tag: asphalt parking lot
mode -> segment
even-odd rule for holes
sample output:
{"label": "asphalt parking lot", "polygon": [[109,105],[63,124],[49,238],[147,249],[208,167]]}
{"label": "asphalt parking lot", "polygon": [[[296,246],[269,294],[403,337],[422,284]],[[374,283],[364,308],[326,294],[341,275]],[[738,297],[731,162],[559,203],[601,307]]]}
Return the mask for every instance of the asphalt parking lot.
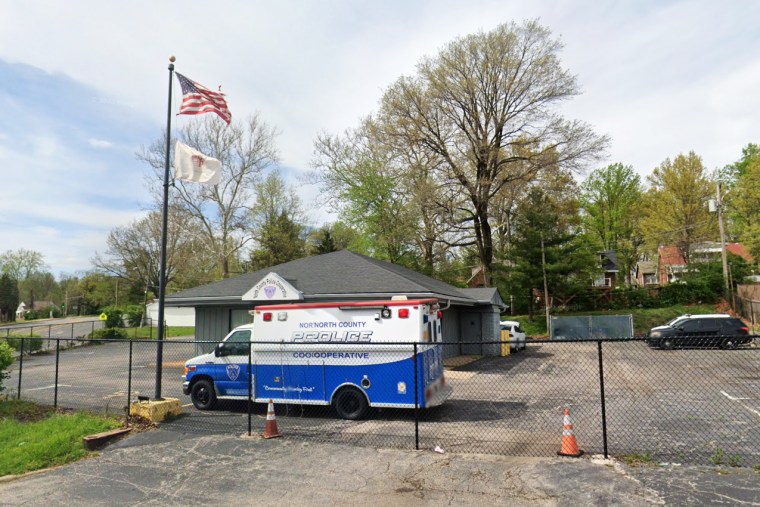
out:
{"label": "asphalt parking lot", "polygon": [[[579,446],[590,453],[604,452],[598,349],[597,343],[560,343],[530,342],[526,350],[504,358],[483,358],[446,372],[448,381],[454,388],[454,395],[442,406],[422,412],[417,434],[412,410],[375,410],[365,421],[342,421],[325,407],[277,406],[277,416],[281,431],[292,437],[314,442],[363,445],[380,448],[414,449],[418,441],[420,450],[439,447],[449,452],[497,454],[511,456],[553,456],[560,446],[563,406],[569,405]],[[717,460],[748,466],[760,463],[760,349],[727,351],[707,349],[653,350],[642,342],[606,342],[602,345],[608,446],[609,455],[650,457],[660,462],[711,464]],[[61,351],[57,399],[61,406],[121,412],[126,404],[129,356],[128,343],[115,343]],[[246,402],[223,403],[217,410],[203,412],[195,410],[181,391],[181,367],[185,359],[195,355],[195,345],[176,341],[165,344],[162,395],[179,398],[185,406],[183,416],[169,423],[174,431],[196,434],[239,434],[247,431],[248,419]],[[55,355],[51,354],[25,358],[21,397],[52,403],[55,387]],[[152,396],[155,385],[155,343],[134,343],[132,355],[132,399],[139,394]],[[252,417],[252,432],[262,431],[266,407],[256,403]],[[18,377],[13,377],[5,384],[15,391]]]}
{"label": "asphalt parking lot", "polygon": [[99,455],[73,464],[21,477],[0,479],[0,505],[7,506],[216,505],[300,506],[305,505],[345,506],[432,506],[451,505],[480,507],[484,505],[533,506],[586,505],[759,505],[760,499],[756,473],[748,468],[665,466],[630,467],[615,461],[596,458],[521,457],[401,450],[298,441],[287,438],[268,440],[230,435],[197,435],[163,428],[131,436],[104,449]]}

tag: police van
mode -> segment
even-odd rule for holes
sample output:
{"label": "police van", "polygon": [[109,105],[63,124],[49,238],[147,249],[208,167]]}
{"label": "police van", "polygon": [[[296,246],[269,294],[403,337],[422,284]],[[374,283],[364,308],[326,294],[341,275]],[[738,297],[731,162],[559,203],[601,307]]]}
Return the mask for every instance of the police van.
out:
{"label": "police van", "polygon": [[442,312],[436,299],[410,299],[395,297],[390,300],[357,302],[306,303],[258,306],[251,312],[254,316],[253,323],[234,328],[210,353],[192,358],[185,363],[183,390],[197,409],[206,410],[213,408],[218,399],[247,399],[250,393],[254,401],[306,405],[332,405],[343,419],[362,419],[370,407],[425,408],[442,404],[453,390],[445,384],[443,364],[441,325]]}

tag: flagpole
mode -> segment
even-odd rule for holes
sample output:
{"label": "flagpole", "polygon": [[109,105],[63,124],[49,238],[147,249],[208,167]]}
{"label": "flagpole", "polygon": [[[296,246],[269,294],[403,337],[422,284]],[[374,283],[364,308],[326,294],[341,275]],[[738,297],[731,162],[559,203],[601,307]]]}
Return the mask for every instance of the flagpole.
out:
{"label": "flagpole", "polygon": [[170,156],[171,130],[172,95],[172,88],[175,56],[169,58],[170,64],[168,65],[169,75],[168,104],[167,113],[166,144],[163,191],[162,224],[159,277],[158,312],[157,347],[155,385],[155,400],[162,400],[162,395],[161,389],[162,379],[163,349],[164,333],[164,313],[166,260],[168,209],[169,176]]}

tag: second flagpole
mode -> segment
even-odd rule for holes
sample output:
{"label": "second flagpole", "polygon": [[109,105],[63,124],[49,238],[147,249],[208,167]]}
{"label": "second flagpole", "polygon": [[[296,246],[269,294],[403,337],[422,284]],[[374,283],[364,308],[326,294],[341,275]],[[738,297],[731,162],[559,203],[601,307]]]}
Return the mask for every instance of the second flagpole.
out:
{"label": "second flagpole", "polygon": [[168,213],[168,203],[171,133],[172,90],[175,56],[169,58],[170,64],[168,65],[169,75],[168,104],[167,113],[166,144],[163,190],[162,221],[159,273],[158,316],[157,343],[155,385],[155,400],[162,400],[162,376],[164,329],[164,315],[166,255]]}

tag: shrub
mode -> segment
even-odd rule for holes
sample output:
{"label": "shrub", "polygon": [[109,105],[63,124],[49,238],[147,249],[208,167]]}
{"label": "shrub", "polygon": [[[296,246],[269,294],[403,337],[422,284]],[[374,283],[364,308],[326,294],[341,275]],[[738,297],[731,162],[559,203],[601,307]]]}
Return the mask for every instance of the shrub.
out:
{"label": "shrub", "polygon": [[[43,345],[43,338],[36,336],[31,337],[11,334],[11,335],[5,338],[6,343],[14,350],[27,355],[42,349]],[[22,344],[23,342],[23,350],[21,350]]]}
{"label": "shrub", "polygon": [[123,329],[115,328],[105,328],[103,329],[98,329],[89,334],[88,338],[93,340],[122,339],[127,339],[127,333]]}
{"label": "shrub", "polygon": [[9,377],[8,368],[13,364],[14,360],[12,352],[12,348],[5,342],[0,342],[0,392],[4,391],[3,381]]}
{"label": "shrub", "polygon": [[122,308],[123,314],[126,319],[128,327],[136,327],[140,326],[142,320],[144,309],[143,305],[127,305]]}
{"label": "shrub", "polygon": [[107,317],[106,321],[104,322],[105,328],[119,328],[123,327],[123,315],[122,310],[116,307],[107,307],[102,310],[102,313],[105,313]]}

